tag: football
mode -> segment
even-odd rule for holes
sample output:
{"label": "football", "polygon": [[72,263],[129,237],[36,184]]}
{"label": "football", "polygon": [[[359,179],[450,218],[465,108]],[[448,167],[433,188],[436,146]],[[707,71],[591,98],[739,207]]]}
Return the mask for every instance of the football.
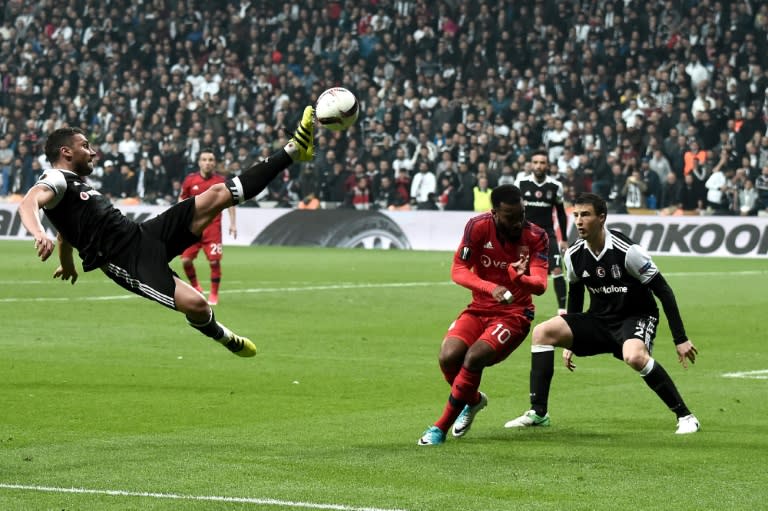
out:
{"label": "football", "polygon": [[315,109],[316,118],[320,125],[334,131],[342,131],[347,129],[357,120],[359,112],[359,104],[354,94],[346,88],[338,87],[326,89],[318,98]]}

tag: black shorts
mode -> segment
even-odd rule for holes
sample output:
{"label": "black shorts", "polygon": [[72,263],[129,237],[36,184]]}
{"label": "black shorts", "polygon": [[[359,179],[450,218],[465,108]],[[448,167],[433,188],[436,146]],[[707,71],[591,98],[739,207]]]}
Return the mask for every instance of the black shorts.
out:
{"label": "black shorts", "polygon": [[200,237],[193,234],[189,229],[195,210],[193,197],[171,207],[158,216],[144,222],[140,226],[139,233],[133,241],[101,268],[105,274],[123,288],[175,310],[176,308],[174,296],[176,284],[173,278],[178,276],[170,267],[168,263],[190,245],[198,241]]}
{"label": "black shorts", "polygon": [[599,354],[610,353],[618,359],[623,360],[622,348],[625,341],[636,338],[642,340],[651,354],[659,320],[657,316],[647,315],[630,316],[626,318],[606,319],[585,313],[576,313],[574,314],[566,314],[563,318],[569,326],[573,335],[573,343],[570,349],[578,356],[590,356]]}

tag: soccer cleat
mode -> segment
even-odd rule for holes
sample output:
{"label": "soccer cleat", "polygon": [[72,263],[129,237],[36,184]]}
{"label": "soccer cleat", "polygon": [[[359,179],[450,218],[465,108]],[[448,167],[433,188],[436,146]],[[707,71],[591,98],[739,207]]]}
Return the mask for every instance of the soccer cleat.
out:
{"label": "soccer cleat", "polygon": [[301,121],[289,142],[286,149],[295,161],[311,161],[314,156],[314,110],[312,106],[307,106],[304,110]]}
{"label": "soccer cleat", "polygon": [[503,426],[506,428],[517,428],[534,427],[538,426],[545,427],[550,426],[550,418],[547,412],[543,417],[536,414],[535,410],[529,410],[521,416],[515,419],[509,421]]}
{"label": "soccer cleat", "polygon": [[420,446],[439,445],[445,442],[446,434],[436,426],[430,426],[424,433],[417,443]]}
{"label": "soccer cleat", "polygon": [[222,325],[224,329],[225,335],[217,341],[223,345],[233,353],[241,357],[252,357],[256,355],[257,349],[254,343],[248,338],[237,335]]}
{"label": "soccer cleat", "polygon": [[700,429],[700,424],[697,419],[693,414],[690,414],[685,416],[678,419],[677,425],[676,434],[689,434],[698,432]]}
{"label": "soccer cleat", "polygon": [[452,435],[455,437],[461,437],[466,434],[469,430],[477,413],[487,406],[488,401],[486,396],[483,392],[479,392],[480,396],[480,401],[476,404],[472,406],[466,405],[454,423],[452,429]]}
{"label": "soccer cleat", "polygon": [[218,303],[218,296],[217,294],[212,292],[209,296],[207,301],[209,305],[217,305]]}

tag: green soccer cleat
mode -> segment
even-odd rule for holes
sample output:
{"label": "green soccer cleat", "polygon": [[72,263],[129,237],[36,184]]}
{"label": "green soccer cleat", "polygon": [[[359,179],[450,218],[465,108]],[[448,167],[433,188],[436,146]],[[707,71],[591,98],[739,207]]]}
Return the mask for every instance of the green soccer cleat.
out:
{"label": "green soccer cleat", "polygon": [[436,426],[430,426],[424,433],[420,439],[418,440],[417,445],[422,446],[439,445],[445,442],[446,434]]}
{"label": "green soccer cleat", "polygon": [[486,395],[482,392],[480,392],[480,401],[476,404],[472,406],[466,405],[454,423],[452,429],[452,435],[457,438],[465,435],[469,430],[477,413],[487,406],[488,400]]}
{"label": "green soccer cleat", "polygon": [[550,418],[547,412],[543,417],[536,414],[535,410],[529,410],[521,416],[515,419],[508,421],[503,427],[508,428],[544,427],[550,426]]}
{"label": "green soccer cleat", "polygon": [[298,126],[293,136],[286,147],[294,161],[311,161],[314,156],[314,110],[312,106],[307,106],[304,110],[301,121]]}

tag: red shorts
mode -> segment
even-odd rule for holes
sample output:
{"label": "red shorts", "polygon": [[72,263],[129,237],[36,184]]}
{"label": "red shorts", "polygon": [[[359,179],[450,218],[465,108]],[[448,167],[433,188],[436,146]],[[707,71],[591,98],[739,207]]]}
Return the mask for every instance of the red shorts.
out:
{"label": "red shorts", "polygon": [[455,337],[460,339],[469,347],[479,340],[491,346],[497,354],[491,365],[498,363],[507,358],[523,341],[529,333],[531,321],[525,316],[521,314],[489,315],[478,314],[472,311],[464,310],[449,328],[446,337]]}
{"label": "red shorts", "polygon": [[214,223],[205,228],[199,242],[193,244],[184,250],[180,257],[187,259],[195,259],[200,249],[204,251],[206,258],[210,261],[220,261],[222,257],[222,237],[221,224]]}

